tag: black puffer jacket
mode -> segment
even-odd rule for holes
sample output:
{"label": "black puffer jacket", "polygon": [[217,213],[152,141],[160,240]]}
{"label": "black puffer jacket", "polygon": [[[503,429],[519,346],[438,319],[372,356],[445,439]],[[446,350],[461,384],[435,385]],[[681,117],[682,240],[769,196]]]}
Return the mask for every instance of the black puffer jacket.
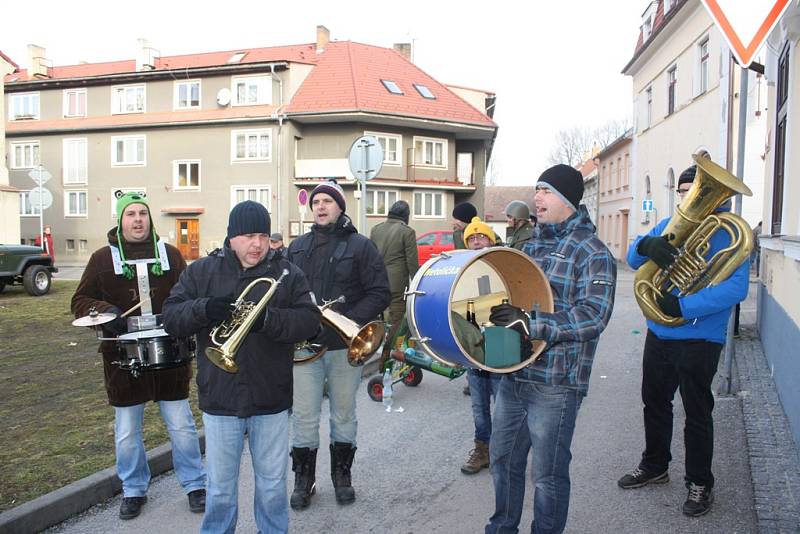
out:
{"label": "black puffer jacket", "polygon": [[[164,304],[163,315],[166,330],[176,336],[197,335],[199,405],[202,411],[215,415],[247,417],[281,412],[292,406],[292,372],[294,344],[307,339],[318,331],[320,314],[311,297],[306,279],[302,272],[279,254],[271,250],[262,262],[252,268],[244,269],[226,242],[226,246],[191,264],[182,275]],[[262,277],[279,278],[283,269],[288,269],[289,273],[282,281],[268,303],[266,320],[261,324],[256,324],[246,337],[234,358],[239,368],[237,373],[229,373],[215,366],[205,355],[205,349],[210,345],[209,335],[212,325],[206,314],[206,304],[210,297],[221,296],[238,297],[251,281]],[[259,283],[250,290],[244,300],[258,302],[267,292],[267,284]]]}
{"label": "black puffer jacket", "polygon": [[[345,302],[336,304],[333,309],[361,325],[375,319],[390,303],[391,297],[386,269],[383,260],[374,244],[366,237],[358,233],[347,215],[342,214],[334,224],[322,226],[314,225],[311,231],[293,240],[288,249],[288,259],[304,271],[319,304],[345,295]],[[314,341],[326,344],[330,350],[346,348],[345,342],[332,330],[326,326],[324,332]]]}

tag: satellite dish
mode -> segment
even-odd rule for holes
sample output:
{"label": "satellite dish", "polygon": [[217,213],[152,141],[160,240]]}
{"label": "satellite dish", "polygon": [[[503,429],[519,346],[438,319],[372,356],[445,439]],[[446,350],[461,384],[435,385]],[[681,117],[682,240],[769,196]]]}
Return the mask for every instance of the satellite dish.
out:
{"label": "satellite dish", "polygon": [[230,103],[231,99],[231,91],[227,88],[223,88],[218,91],[217,96],[217,104],[220,106],[226,106]]}

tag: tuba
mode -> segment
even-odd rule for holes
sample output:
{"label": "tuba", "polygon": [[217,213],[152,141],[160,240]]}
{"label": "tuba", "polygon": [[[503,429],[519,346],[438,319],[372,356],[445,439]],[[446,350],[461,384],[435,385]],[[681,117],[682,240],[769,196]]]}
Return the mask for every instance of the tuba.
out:
{"label": "tuba", "polygon": [[[372,321],[361,327],[358,323],[331,309],[333,305],[345,301],[345,297],[341,295],[338,299],[328,302],[318,307],[322,315],[322,322],[332,328],[348,346],[347,358],[350,365],[355,367],[363,365],[380,347],[385,335],[385,327],[381,321]],[[301,364],[313,362],[325,354],[327,346],[307,342],[295,348],[294,364]]]}
{"label": "tuba", "polygon": [[[289,274],[288,269],[284,269],[278,280],[266,277],[256,279],[249,283],[234,303],[234,310],[231,317],[213,328],[210,334],[211,341],[216,347],[207,347],[205,353],[209,360],[222,370],[232,373],[239,371],[235,359],[236,353],[251,329],[255,321],[267,305],[284,277]],[[254,286],[259,283],[266,283],[270,285],[264,296],[256,303],[244,299]]]}
{"label": "tuba", "polygon": [[[749,256],[753,247],[753,238],[749,225],[740,217],[731,213],[714,213],[728,198],[736,194],[751,196],[751,192],[747,185],[723,168],[706,158],[692,155],[697,168],[693,185],[662,234],[680,251],[674,263],[667,269],[662,269],[651,260],[647,262],[636,271],[634,285],[635,297],[645,316],[652,321],[669,326],[676,326],[686,323],[685,319],[668,316],[661,311],[657,303],[658,296],[677,288],[680,296],[688,295],[708,286],[716,285],[730,276]],[[731,243],[706,260],[705,256],[709,252],[711,236],[719,230],[725,230],[730,236]]]}

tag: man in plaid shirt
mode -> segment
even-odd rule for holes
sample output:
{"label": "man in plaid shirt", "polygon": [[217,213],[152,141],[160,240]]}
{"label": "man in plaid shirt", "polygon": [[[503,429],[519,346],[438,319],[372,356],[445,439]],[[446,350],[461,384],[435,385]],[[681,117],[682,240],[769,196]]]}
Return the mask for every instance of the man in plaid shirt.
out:
{"label": "man in plaid shirt", "polygon": [[490,446],[490,461],[495,490],[496,508],[485,529],[486,533],[517,532],[524,502],[526,469],[529,450],[533,447],[534,518],[531,527],[531,533],[559,533],[564,530],[567,518],[570,492],[569,466],[571,458],[570,449],[578,410],[586,393],[598,339],[611,317],[616,283],[616,264],[612,255],[594,233],[595,228],[580,201],[583,195],[583,178],[577,170],[567,165],[557,165],[543,172],[536,185],[535,204],[538,223],[532,238],[522,249],[542,268],[549,280],[554,295],[555,313],[522,310],[508,304],[493,307],[490,319],[495,325],[513,327],[525,338],[546,340],[548,348],[525,369],[503,376],[495,408]]}

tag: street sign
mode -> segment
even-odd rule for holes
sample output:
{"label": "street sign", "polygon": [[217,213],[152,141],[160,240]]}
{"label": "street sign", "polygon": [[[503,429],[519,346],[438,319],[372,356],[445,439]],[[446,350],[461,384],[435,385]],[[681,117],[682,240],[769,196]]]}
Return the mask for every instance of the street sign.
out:
{"label": "street sign", "polygon": [[298,202],[301,206],[306,206],[308,203],[308,194],[307,190],[303,189],[300,189],[297,196]]}
{"label": "street sign", "polygon": [[52,177],[51,173],[42,166],[38,166],[38,167],[31,170],[27,175],[38,185],[42,185],[51,179]]}
{"label": "street sign", "polygon": [[651,199],[645,199],[643,200],[642,201],[642,211],[645,212],[652,212],[654,211],[653,204],[653,200]]}
{"label": "street sign", "polygon": [[[38,208],[40,205],[42,210],[48,209],[52,205],[53,201],[53,196],[51,192],[45,188],[41,187],[33,189],[29,192],[29,197],[31,206]],[[41,199],[39,198],[41,193]]]}
{"label": "street sign", "polygon": [[743,68],[749,66],[771,31],[790,4],[790,0],[701,0],[718,28],[725,38],[734,55]]}
{"label": "street sign", "polygon": [[377,138],[368,135],[358,138],[351,147],[348,158],[351,171],[358,181],[364,181],[372,179],[378,174],[382,167],[383,161],[383,150]]}

